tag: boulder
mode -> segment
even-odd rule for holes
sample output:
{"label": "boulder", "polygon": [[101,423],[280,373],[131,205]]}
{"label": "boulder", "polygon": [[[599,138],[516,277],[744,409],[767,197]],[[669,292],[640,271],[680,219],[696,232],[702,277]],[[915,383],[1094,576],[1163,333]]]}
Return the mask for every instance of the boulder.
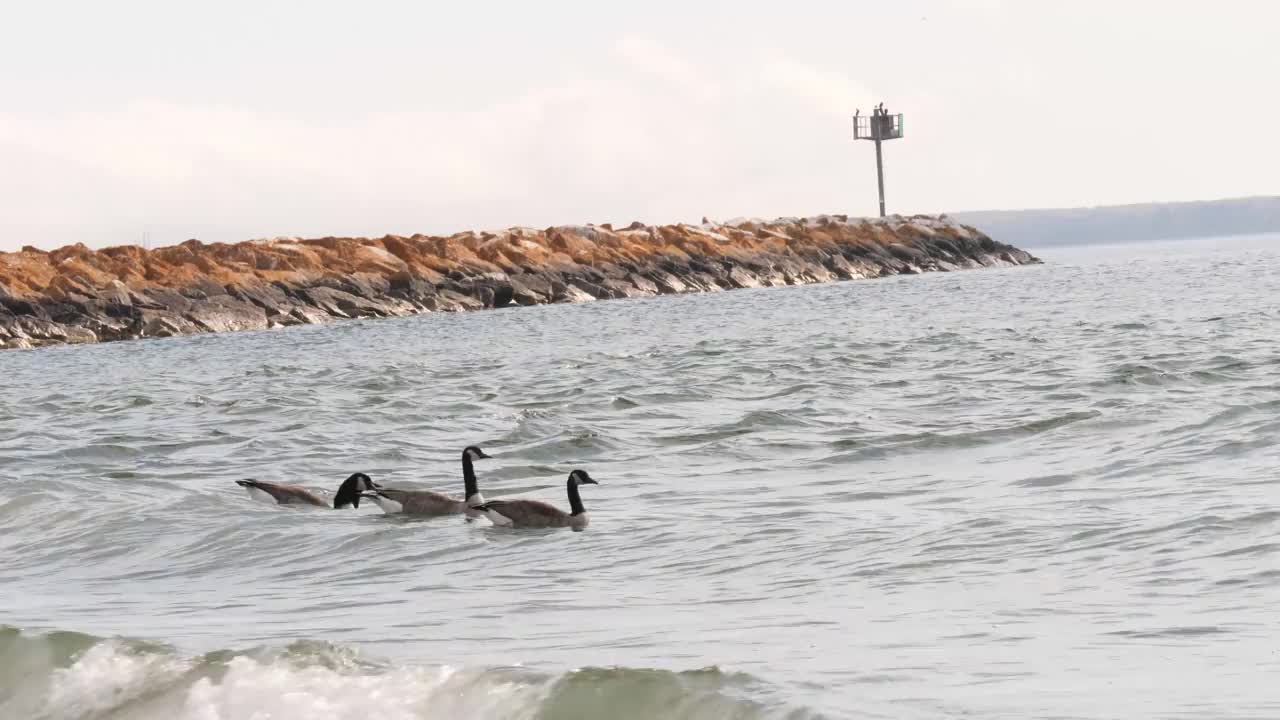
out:
{"label": "boulder", "polygon": [[440,289],[431,302],[435,305],[430,309],[446,312],[456,312],[482,309],[486,307],[476,298],[448,289]]}
{"label": "boulder", "polygon": [[92,331],[83,327],[73,326],[65,327],[65,342],[70,344],[93,343],[98,341],[97,335]]}
{"label": "boulder", "polygon": [[553,302],[562,303],[576,303],[591,302],[598,298],[594,295],[589,293],[574,285],[568,284],[558,283],[557,291],[553,298]]}
{"label": "boulder", "polygon": [[272,318],[291,315],[293,311],[298,305],[293,298],[278,286],[267,283],[244,284],[236,283],[227,286],[228,294],[233,298],[242,302],[251,304],[261,309],[267,318]]}
{"label": "boulder", "polygon": [[624,298],[643,297],[656,294],[656,285],[654,292],[647,292],[639,287],[628,278],[624,279],[606,278],[601,282],[601,286],[610,292],[611,296],[615,298]]}
{"label": "boulder", "polygon": [[527,273],[509,277],[509,284],[512,289],[512,300],[519,305],[532,305],[549,303],[553,300],[554,294],[551,281],[546,278],[536,274]]}
{"label": "boulder", "polygon": [[617,294],[612,290],[589,280],[582,278],[570,278],[568,285],[595,299],[611,299],[625,297],[625,295]]}
{"label": "boulder", "polygon": [[184,317],[199,327],[210,332],[223,332],[245,330],[260,330],[268,328],[267,315],[264,309],[253,304],[224,295],[210,298],[208,302],[195,305],[184,313]]}
{"label": "boulder", "polygon": [[731,286],[737,288],[757,288],[763,286],[758,277],[744,268],[736,266],[729,270],[726,277]]}
{"label": "boulder", "polygon": [[298,306],[293,308],[288,316],[277,318],[282,325],[305,324],[322,324],[330,322],[335,318],[315,308],[304,306]]}
{"label": "boulder", "polygon": [[170,312],[144,309],[139,314],[130,333],[135,337],[168,337],[199,333],[202,328],[191,321],[181,316],[172,314]]}
{"label": "boulder", "polygon": [[642,295],[651,296],[660,294],[660,291],[656,283],[644,276],[633,272],[626,278]]}
{"label": "boulder", "polygon": [[23,331],[21,337],[37,341],[50,341],[61,342],[66,340],[66,329],[62,325],[49,320],[34,316],[24,316],[18,318],[18,325]]}
{"label": "boulder", "polygon": [[389,288],[391,294],[416,303],[421,303],[435,294],[435,287],[429,280],[418,274],[408,270],[400,270],[388,277]]}
{"label": "boulder", "polygon": [[97,299],[101,308],[106,315],[113,318],[132,318],[134,311],[132,297],[128,289],[122,282],[115,280],[109,286],[97,289]]}
{"label": "boulder", "polygon": [[652,270],[645,277],[652,282],[660,294],[677,294],[684,293],[689,291],[689,286],[678,277],[664,270]]}

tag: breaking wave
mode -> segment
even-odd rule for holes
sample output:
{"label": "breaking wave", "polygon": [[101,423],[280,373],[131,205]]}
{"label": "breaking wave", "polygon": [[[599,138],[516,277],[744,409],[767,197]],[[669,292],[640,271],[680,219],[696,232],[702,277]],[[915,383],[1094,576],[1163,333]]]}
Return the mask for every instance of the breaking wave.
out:
{"label": "breaking wave", "polygon": [[446,665],[406,664],[367,657],[351,646],[315,641],[298,641],[286,646],[216,651],[191,657],[163,644],[61,631],[35,634],[0,625],[0,717],[39,720],[237,720],[242,718],[362,720],[483,719],[572,720],[605,717],[621,720],[661,717],[672,720],[807,720],[820,715],[779,702],[762,682],[747,674],[726,672],[714,667],[678,672],[657,669],[588,667],[553,674],[520,667],[465,668]]}

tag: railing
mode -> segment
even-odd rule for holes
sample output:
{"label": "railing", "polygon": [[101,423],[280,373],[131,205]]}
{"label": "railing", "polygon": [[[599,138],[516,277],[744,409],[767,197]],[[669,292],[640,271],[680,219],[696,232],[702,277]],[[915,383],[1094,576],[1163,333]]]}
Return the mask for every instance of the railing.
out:
{"label": "railing", "polygon": [[899,139],[903,137],[903,114],[888,114],[884,115],[858,115],[853,118],[854,140],[879,140]]}

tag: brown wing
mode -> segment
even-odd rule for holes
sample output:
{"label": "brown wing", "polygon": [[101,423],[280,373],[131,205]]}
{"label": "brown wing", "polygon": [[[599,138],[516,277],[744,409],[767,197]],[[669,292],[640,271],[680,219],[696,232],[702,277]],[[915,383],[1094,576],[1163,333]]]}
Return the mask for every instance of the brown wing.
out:
{"label": "brown wing", "polygon": [[562,510],[543,501],[522,499],[505,501],[501,500],[492,501],[480,507],[499,514],[509,519],[515,526],[534,527],[563,527],[569,524],[570,515]]}
{"label": "brown wing", "polygon": [[434,515],[455,514],[463,511],[463,504],[441,493],[423,490],[417,491],[389,489],[385,488],[377,492],[389,499],[399,503],[402,507],[402,512],[409,514]]}
{"label": "brown wing", "polygon": [[296,485],[254,481],[253,486],[271,495],[280,504],[304,504],[328,507],[330,504],[309,489]]}

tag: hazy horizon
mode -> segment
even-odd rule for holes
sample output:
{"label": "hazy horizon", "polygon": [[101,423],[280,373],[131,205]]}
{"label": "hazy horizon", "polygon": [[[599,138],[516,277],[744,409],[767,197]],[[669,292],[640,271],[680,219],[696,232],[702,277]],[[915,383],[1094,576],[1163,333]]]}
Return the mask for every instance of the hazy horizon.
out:
{"label": "hazy horizon", "polygon": [[408,2],[298,4],[234,0],[214,7],[188,8],[157,2],[18,6],[0,32],[0,61],[18,70],[0,78],[0,250],[68,245],[171,244],[193,237],[208,242],[279,236],[414,234],[586,222],[694,222],[710,218],[876,212],[873,146],[851,141],[849,115],[880,102],[906,115],[906,138],[885,145],[888,212],[901,214],[1080,207],[1280,195],[1272,169],[1258,160],[1280,99],[1263,90],[1280,66],[1268,43],[1280,6],[1236,0],[1210,6],[1188,2],[1074,3],[1071,7],[983,0],[919,0],[894,4],[796,2],[781,12],[768,3],[648,3],[641,10],[551,2],[534,6],[475,3],[443,12]]}

